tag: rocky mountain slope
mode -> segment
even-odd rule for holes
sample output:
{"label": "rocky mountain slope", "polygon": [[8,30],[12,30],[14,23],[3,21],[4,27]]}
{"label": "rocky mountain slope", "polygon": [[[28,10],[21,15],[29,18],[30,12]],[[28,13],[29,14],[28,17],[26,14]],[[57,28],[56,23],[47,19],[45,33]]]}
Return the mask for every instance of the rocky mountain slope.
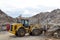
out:
{"label": "rocky mountain slope", "polygon": [[[35,15],[31,17],[29,17],[30,23],[31,24],[35,24],[40,23],[44,24],[48,22],[49,23],[60,23],[60,9],[56,9],[50,12],[41,12],[36,15]],[[16,21],[16,19],[9,16],[2,11],[0,9],[0,24],[3,23],[7,23],[7,22],[11,23]],[[17,17],[17,18],[21,19],[18,17]]]}
{"label": "rocky mountain slope", "polygon": [[36,15],[29,18],[30,19],[30,23],[43,23],[41,24],[50,23],[60,23],[60,9],[56,9],[50,12],[42,12]]}
{"label": "rocky mountain slope", "polygon": [[0,24],[9,23],[10,23],[14,22],[14,18],[13,18],[9,16],[1,10],[0,11]]}

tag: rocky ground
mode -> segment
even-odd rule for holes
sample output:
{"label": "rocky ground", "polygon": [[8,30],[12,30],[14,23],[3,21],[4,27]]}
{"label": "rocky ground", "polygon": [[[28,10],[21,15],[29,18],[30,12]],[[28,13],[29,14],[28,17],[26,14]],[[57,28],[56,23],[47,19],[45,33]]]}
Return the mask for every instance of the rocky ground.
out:
{"label": "rocky ground", "polygon": [[0,40],[60,40],[60,39],[51,38],[47,38],[47,37],[43,35],[37,36],[31,36],[27,35],[23,37],[17,37],[14,35],[4,31],[5,32],[0,32]]}

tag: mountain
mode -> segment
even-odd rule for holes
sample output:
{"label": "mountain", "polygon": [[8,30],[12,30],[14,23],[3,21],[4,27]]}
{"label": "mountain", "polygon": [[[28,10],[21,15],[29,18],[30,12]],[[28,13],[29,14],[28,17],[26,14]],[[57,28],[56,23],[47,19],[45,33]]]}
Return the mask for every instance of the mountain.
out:
{"label": "mountain", "polygon": [[[36,23],[46,24],[47,22],[50,23],[60,23],[60,9],[56,9],[50,12],[41,12],[33,16],[28,18],[30,20],[30,24],[38,24]],[[16,22],[17,18],[20,19],[21,14],[20,16],[16,18],[13,18],[9,16],[1,10],[0,11],[0,24],[9,23],[11,23]],[[23,18],[25,18],[24,16]]]}
{"label": "mountain", "polygon": [[15,21],[14,18],[13,18],[9,16],[1,10],[0,11],[0,24],[9,23],[11,23]]}
{"label": "mountain", "polygon": [[29,18],[31,24],[32,22],[32,24],[39,23],[43,24],[50,23],[60,23],[60,9],[56,9],[50,12],[42,12]]}

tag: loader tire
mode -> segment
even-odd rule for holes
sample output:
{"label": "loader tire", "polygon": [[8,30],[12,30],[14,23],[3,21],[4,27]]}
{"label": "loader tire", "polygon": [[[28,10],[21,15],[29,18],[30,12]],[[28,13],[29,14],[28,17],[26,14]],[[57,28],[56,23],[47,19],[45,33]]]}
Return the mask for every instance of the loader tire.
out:
{"label": "loader tire", "polygon": [[16,36],[21,37],[25,36],[25,32],[26,34],[25,29],[19,29],[17,32]]}
{"label": "loader tire", "polygon": [[17,32],[16,31],[15,35],[18,36]]}
{"label": "loader tire", "polygon": [[40,34],[44,33],[43,32],[42,28],[41,30],[40,28]]}
{"label": "loader tire", "polygon": [[32,31],[31,33],[28,34],[32,36]]}
{"label": "loader tire", "polygon": [[35,36],[39,36],[40,34],[40,30],[39,29],[35,29],[32,31],[32,35]]}

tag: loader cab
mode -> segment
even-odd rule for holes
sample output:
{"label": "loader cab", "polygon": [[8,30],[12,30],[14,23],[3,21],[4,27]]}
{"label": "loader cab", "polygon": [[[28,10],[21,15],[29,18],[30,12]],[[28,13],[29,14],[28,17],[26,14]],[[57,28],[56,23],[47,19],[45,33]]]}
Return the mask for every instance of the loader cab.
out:
{"label": "loader cab", "polygon": [[21,20],[17,19],[17,23],[22,23],[24,27],[29,27],[29,20],[27,19],[19,19]]}
{"label": "loader cab", "polygon": [[29,20],[25,19],[21,19],[21,23],[22,23],[24,27],[29,27]]}

